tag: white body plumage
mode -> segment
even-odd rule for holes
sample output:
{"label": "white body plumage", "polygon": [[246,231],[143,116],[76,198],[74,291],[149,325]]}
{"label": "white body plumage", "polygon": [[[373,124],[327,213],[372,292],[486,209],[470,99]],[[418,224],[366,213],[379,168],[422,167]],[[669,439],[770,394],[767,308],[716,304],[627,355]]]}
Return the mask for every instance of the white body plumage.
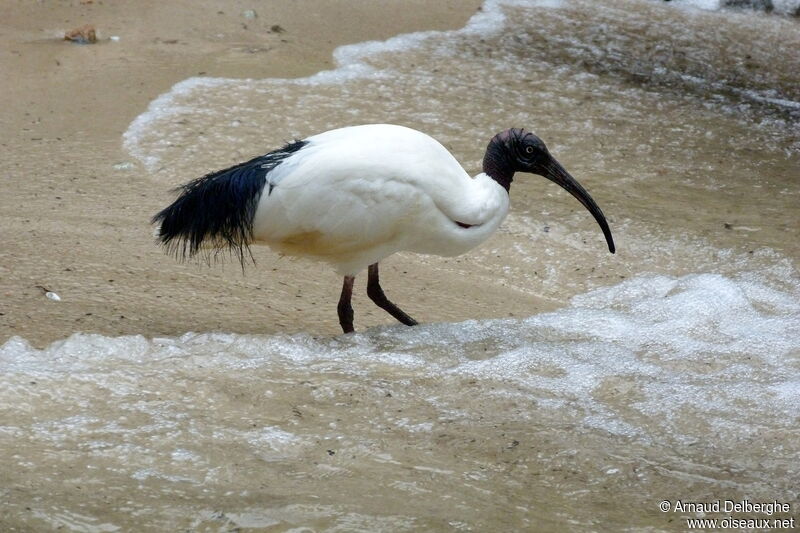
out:
{"label": "white body plumage", "polygon": [[307,145],[287,158],[267,175],[267,186],[261,196],[253,220],[253,240],[288,255],[307,256],[330,263],[341,274],[351,276],[392,254],[402,250],[446,256],[459,255],[483,243],[497,228],[510,210],[507,190],[483,172],[471,178],[447,149],[428,135],[402,126],[377,124],[341,128],[307,138]]}

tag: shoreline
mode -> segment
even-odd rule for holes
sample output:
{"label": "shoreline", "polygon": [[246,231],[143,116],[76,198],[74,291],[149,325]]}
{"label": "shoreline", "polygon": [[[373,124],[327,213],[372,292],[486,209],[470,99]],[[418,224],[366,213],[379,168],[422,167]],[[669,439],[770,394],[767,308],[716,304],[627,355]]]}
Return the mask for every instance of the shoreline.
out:
{"label": "shoreline", "polygon": [[[134,5],[123,2],[64,4],[0,5],[0,41],[9,52],[0,56],[0,69],[15,73],[0,82],[8,103],[2,112],[7,127],[0,131],[0,144],[7,152],[0,224],[5,228],[0,260],[0,343],[18,335],[39,348],[78,332],[112,336],[138,334],[148,336],[179,335],[189,331],[228,331],[254,334],[314,330],[315,334],[337,334],[339,327],[333,318],[338,281],[325,266],[301,262],[294,270],[274,254],[257,250],[258,267],[230,275],[230,265],[210,268],[179,264],[153,244],[149,219],[171,195],[140,173],[142,168],[123,169],[133,158],[122,147],[122,134],[151,101],[182,80],[199,75],[215,77],[302,77],[333,67],[332,52],[339,46],[419,31],[461,29],[483,2],[448,0],[431,5],[421,0],[377,4],[364,0],[338,0],[321,5],[311,0],[259,3],[251,19],[252,3],[183,0],[166,5],[148,0]],[[60,39],[63,32],[87,23],[96,26],[98,43],[80,46]],[[390,321],[357,297],[361,328]],[[428,311],[427,321],[469,318],[468,309],[443,309],[439,315]],[[421,287],[439,282],[450,286],[469,283],[447,281],[441,273],[428,272],[412,284]],[[41,287],[58,294],[62,301],[47,300]],[[504,298],[500,295],[485,305],[496,310]],[[319,304],[290,305],[300,297]],[[424,308],[426,298],[419,298],[412,307]],[[389,260],[385,269],[398,268]]]}

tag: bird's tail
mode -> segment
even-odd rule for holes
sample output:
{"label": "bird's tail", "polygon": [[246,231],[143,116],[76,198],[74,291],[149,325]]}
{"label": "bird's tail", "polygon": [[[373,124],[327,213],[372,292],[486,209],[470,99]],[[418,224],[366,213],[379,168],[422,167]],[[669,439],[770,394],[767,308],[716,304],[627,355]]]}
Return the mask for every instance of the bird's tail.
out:
{"label": "bird's tail", "polygon": [[266,184],[268,174],[285,159],[305,145],[305,141],[295,141],[278,150],[229,168],[215,172],[194,180],[178,188],[180,195],[175,201],[152,218],[152,223],[158,224],[156,238],[168,251],[180,259],[193,257],[202,252],[208,252],[207,258],[216,257],[218,253],[228,251],[239,260],[243,267],[246,259],[252,257],[249,247],[253,239],[253,222],[258,203]]}

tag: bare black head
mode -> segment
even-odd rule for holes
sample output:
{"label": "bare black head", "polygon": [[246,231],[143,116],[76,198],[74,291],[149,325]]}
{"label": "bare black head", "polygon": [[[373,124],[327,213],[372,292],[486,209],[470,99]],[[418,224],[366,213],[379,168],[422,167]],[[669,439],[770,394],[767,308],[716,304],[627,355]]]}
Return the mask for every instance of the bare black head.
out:
{"label": "bare black head", "polygon": [[526,172],[540,175],[554,182],[569,192],[591,213],[602,229],[611,253],[615,253],[615,247],[609,226],[601,210],[589,194],[563,167],[549,152],[543,141],[537,136],[523,129],[513,128],[494,135],[488,146],[483,161],[483,169],[485,173],[509,191],[515,172]]}

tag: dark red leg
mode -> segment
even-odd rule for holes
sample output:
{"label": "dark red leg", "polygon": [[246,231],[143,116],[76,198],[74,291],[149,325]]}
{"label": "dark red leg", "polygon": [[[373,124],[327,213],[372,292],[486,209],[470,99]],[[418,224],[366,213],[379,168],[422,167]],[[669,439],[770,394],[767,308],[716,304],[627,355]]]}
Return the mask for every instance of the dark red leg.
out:
{"label": "dark red leg", "polygon": [[351,304],[352,290],[355,278],[352,276],[346,276],[345,275],[341,294],[337,309],[340,323],[344,333],[350,333],[354,332],[353,322],[354,316],[353,308]]}
{"label": "dark red leg", "polygon": [[406,325],[411,326],[417,325],[417,322],[388,299],[385,294],[379,283],[379,277],[378,262],[369,266],[368,273],[368,280],[367,293],[370,299],[377,305],[385,310],[400,322]]}

